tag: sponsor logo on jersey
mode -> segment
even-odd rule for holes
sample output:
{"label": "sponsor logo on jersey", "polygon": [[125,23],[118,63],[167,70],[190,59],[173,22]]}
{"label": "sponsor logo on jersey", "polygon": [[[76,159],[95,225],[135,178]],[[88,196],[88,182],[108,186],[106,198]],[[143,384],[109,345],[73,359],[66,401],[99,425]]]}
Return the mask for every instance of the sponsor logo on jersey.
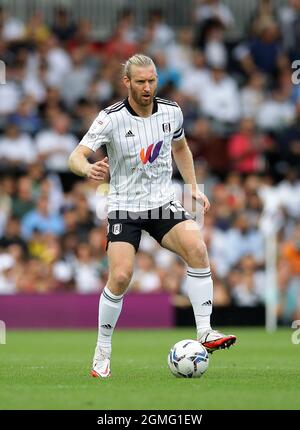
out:
{"label": "sponsor logo on jersey", "polygon": [[148,162],[153,163],[158,156],[162,145],[163,144],[163,140],[162,140],[155,144],[151,144],[147,149],[145,154],[144,148],[140,151],[140,155],[141,161],[145,164]]}

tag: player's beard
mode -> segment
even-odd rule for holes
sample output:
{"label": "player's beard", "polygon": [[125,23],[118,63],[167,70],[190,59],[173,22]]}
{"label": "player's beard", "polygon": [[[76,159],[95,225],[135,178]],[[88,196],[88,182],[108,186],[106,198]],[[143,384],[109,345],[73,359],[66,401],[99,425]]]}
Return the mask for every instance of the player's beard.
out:
{"label": "player's beard", "polygon": [[140,94],[132,88],[132,85],[130,88],[131,92],[131,96],[132,98],[135,102],[136,103],[141,106],[144,107],[151,105],[153,101],[156,91],[156,90],[151,94],[152,93],[148,93],[149,95],[149,97],[144,99],[143,94]]}

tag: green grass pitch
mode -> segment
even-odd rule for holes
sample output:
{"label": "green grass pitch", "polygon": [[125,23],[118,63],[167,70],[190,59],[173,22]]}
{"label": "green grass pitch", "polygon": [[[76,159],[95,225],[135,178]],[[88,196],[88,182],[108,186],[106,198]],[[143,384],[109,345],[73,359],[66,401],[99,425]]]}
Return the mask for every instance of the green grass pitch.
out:
{"label": "green grass pitch", "polygon": [[0,409],[95,409],[99,410],[132,409],[148,410],[155,409],[191,410],[220,409],[300,409],[300,345],[294,345],[291,341],[292,329],[281,329],[273,334],[268,334],[262,329],[226,329],[225,332],[234,332],[238,337],[238,344],[229,350],[217,351],[211,356],[209,368],[201,379],[177,379],[169,371],[167,364],[167,355],[170,347],[179,340],[194,337],[194,329],[157,330],[117,330],[114,336],[112,369],[112,378],[106,380],[94,379],[89,376],[91,358],[96,338],[96,331],[8,331],[6,345],[0,345]]}

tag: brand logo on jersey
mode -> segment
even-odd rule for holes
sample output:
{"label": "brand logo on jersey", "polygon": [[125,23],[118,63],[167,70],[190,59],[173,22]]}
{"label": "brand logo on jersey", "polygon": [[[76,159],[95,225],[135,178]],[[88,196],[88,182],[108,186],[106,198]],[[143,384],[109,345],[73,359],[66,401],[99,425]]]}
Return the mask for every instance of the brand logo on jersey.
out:
{"label": "brand logo on jersey", "polygon": [[117,235],[121,233],[122,229],[122,224],[118,223],[119,224],[114,224],[112,227],[112,233],[115,235]]}
{"label": "brand logo on jersey", "polygon": [[131,130],[129,130],[125,135],[125,137],[134,137],[135,136]]}
{"label": "brand logo on jersey", "polygon": [[151,163],[153,163],[156,158],[158,157],[163,142],[162,140],[160,141],[154,145],[155,144],[151,144],[147,149],[145,155],[144,147],[140,152],[140,156],[141,160],[145,165],[148,161]]}
{"label": "brand logo on jersey", "polygon": [[171,128],[170,123],[163,123],[162,126],[163,130],[165,133],[169,133],[171,132]]}

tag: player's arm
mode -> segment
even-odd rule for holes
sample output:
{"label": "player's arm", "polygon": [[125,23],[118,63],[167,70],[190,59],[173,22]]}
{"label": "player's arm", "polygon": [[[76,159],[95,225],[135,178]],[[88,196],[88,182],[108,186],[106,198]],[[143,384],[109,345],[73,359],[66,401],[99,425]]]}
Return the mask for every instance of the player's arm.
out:
{"label": "player's arm", "polygon": [[88,159],[94,151],[86,146],[82,145],[78,145],[75,149],[71,154],[69,158],[69,167],[72,172],[79,176],[83,176],[99,181],[104,182],[108,182],[109,174],[109,170],[108,159],[106,156],[103,160],[93,163],[89,163]]}
{"label": "player's arm", "polygon": [[205,194],[200,191],[197,183],[196,178],[193,159],[192,154],[189,148],[185,137],[180,138],[182,139],[177,140],[173,140],[172,147],[172,151],[175,162],[182,177],[185,183],[190,185],[191,189],[192,197],[196,200],[202,203],[204,207],[204,212],[208,211],[210,207],[209,201]]}
{"label": "player's arm", "polygon": [[96,152],[103,144],[109,144],[110,142],[111,123],[105,111],[101,111],[95,119],[89,129],[76,148],[71,154],[69,158],[69,167],[72,172],[80,176],[84,176],[99,181],[108,182],[109,168],[107,156],[102,160],[95,163],[90,163],[88,159],[92,153]]}

